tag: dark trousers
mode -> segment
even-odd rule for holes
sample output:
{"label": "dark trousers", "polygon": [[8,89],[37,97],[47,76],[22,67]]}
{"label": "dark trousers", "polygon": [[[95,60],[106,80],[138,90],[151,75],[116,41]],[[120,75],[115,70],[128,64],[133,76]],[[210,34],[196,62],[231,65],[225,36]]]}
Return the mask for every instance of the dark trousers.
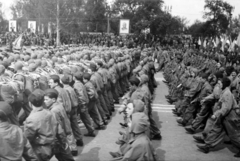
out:
{"label": "dark trousers", "polygon": [[89,114],[93,121],[97,126],[99,126],[103,125],[103,123],[99,112],[97,108],[96,101],[97,100],[90,100],[88,104],[88,108]]}
{"label": "dark trousers", "polygon": [[109,117],[110,114],[108,110],[108,108],[105,101],[103,96],[101,92],[98,92],[99,101],[101,106],[104,111],[105,115],[108,115]]}
{"label": "dark trousers", "polygon": [[71,126],[73,133],[74,136],[76,140],[82,140],[82,134],[80,130],[80,127],[78,125],[77,108],[78,107],[73,107],[70,113],[70,119],[69,117],[71,125]]}
{"label": "dark trousers", "polygon": [[201,110],[200,111],[197,115],[193,122],[192,121],[192,126],[194,129],[198,129],[201,124],[205,124],[207,120],[211,110],[213,110],[210,108],[214,105],[214,101],[213,103],[205,103],[201,106]]}
{"label": "dark trousers", "polygon": [[84,111],[79,110],[80,117],[82,121],[89,133],[93,133],[94,131],[94,130],[91,120],[88,109],[87,107],[79,107],[84,109]]}

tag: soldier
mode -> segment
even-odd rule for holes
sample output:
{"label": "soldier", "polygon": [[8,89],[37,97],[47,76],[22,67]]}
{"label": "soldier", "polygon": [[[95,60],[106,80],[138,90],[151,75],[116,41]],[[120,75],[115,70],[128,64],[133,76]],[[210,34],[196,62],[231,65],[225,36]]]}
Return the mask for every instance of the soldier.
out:
{"label": "soldier", "polygon": [[37,156],[39,161],[49,161],[51,158],[53,154],[52,148],[56,142],[56,138],[58,138],[58,141],[63,145],[67,145],[67,141],[65,139],[64,134],[56,119],[53,114],[49,111],[43,108],[44,96],[44,92],[41,90],[37,89],[31,93],[29,97],[29,101],[31,104],[33,109],[32,111],[26,120],[24,124],[24,133],[27,139],[28,139],[32,146],[33,150]]}
{"label": "soldier", "polygon": [[[62,103],[63,106],[67,114],[69,119],[70,119],[71,111],[72,110],[71,101],[69,96],[66,90],[61,87],[63,85],[61,84],[60,83],[60,77],[57,75],[51,75],[50,77],[49,84],[50,88],[54,89],[58,91],[58,99],[57,97],[58,102]],[[70,144],[70,148],[72,152],[73,155],[77,155],[78,152],[76,143],[75,139],[73,135],[69,135],[68,138],[68,140]]]}
{"label": "soldier", "polygon": [[84,85],[85,85],[89,100],[88,106],[88,110],[91,117],[97,126],[96,130],[101,130],[105,129],[105,128],[104,124],[108,124],[106,123],[107,121],[103,118],[101,119],[99,112],[97,108],[97,103],[98,97],[97,92],[94,86],[90,80],[91,76],[89,73],[83,73],[83,79]]}
{"label": "soldier", "polygon": [[110,113],[107,107],[104,99],[102,94],[103,84],[101,76],[97,73],[97,66],[95,64],[91,63],[90,65],[91,73],[92,74],[91,77],[90,81],[91,81],[96,89],[98,95],[98,99],[97,103],[98,109],[101,115],[101,116],[104,120],[106,119],[110,119]]}
{"label": "soldier", "polygon": [[[74,90],[69,84],[70,83],[70,79],[69,76],[65,75],[61,78],[62,84],[63,82],[63,87],[67,92],[71,101],[71,105],[70,120],[72,129],[74,136],[77,141],[76,144],[79,146],[83,146],[84,144],[82,138],[82,134],[79,126],[78,125],[78,120],[77,116],[79,108],[78,103],[78,98],[75,91]],[[83,108],[82,106],[80,109],[80,111],[82,107]]]}
{"label": "soldier", "polygon": [[34,154],[30,144],[26,137],[25,137],[23,132],[22,129],[15,125],[10,124],[8,121],[8,116],[12,115],[12,111],[11,106],[4,102],[0,102],[0,144],[1,142],[0,151],[0,159],[7,160],[13,160],[11,161],[18,160],[22,160],[22,156],[25,160],[30,161],[38,161],[38,160],[35,154]]}
{"label": "soldier", "polygon": [[91,121],[90,116],[89,114],[87,105],[89,104],[89,100],[85,86],[83,84],[83,74],[82,72],[78,72],[74,74],[75,82],[73,86],[74,89],[77,95],[78,99],[78,113],[80,113],[80,117],[86,128],[87,128],[88,132],[87,134],[84,134],[84,136],[95,137],[94,130]]}
{"label": "soldier", "polygon": [[[70,122],[68,118],[65,110],[61,103],[57,101],[58,95],[58,94],[57,90],[53,89],[47,89],[46,91],[45,89],[44,103],[48,109],[52,112],[59,124],[62,128],[65,135],[65,136],[72,135],[72,130],[70,124]],[[74,161],[73,157],[70,150],[69,145],[65,150],[65,147],[58,142],[57,142],[54,147],[54,153],[56,157],[58,160],[67,161]],[[73,153],[73,155],[77,155],[77,153]]]}

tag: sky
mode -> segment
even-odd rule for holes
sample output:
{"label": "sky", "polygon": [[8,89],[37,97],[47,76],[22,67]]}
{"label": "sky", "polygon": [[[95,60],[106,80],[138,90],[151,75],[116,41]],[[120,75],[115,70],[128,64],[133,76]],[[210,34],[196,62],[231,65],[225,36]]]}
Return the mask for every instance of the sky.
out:
{"label": "sky", "polygon": [[[204,21],[203,17],[204,11],[205,0],[164,0],[164,5],[168,6],[172,6],[172,15],[177,16],[184,17],[188,19],[189,23],[188,25],[190,25],[194,23],[197,19],[201,21]],[[227,2],[234,7],[235,7],[233,14],[233,17],[235,17],[240,14],[240,0],[224,0]]]}
{"label": "sky", "polygon": [[[204,21],[203,16],[204,11],[204,7],[205,1],[203,0],[164,0],[164,6],[172,6],[172,10],[171,14],[175,16],[185,17],[189,22],[188,25],[190,25],[194,23],[197,19],[201,21]],[[17,0],[0,0],[0,1],[3,5],[2,9],[5,14],[5,16],[9,21],[12,17],[10,7]],[[233,14],[233,18],[234,17],[240,14],[240,0],[224,0],[226,1],[230,4],[235,7]],[[106,0],[110,3],[113,3],[114,0]]]}

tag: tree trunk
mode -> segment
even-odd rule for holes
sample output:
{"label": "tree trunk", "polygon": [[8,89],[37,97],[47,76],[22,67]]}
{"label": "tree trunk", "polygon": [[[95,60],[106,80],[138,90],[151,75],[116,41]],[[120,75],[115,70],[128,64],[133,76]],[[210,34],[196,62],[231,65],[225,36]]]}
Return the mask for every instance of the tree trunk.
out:
{"label": "tree trunk", "polygon": [[57,0],[57,15],[56,19],[57,23],[57,28],[56,33],[57,31],[56,45],[59,46],[61,45],[60,38],[60,18],[59,17],[60,13],[59,4],[59,0]]}

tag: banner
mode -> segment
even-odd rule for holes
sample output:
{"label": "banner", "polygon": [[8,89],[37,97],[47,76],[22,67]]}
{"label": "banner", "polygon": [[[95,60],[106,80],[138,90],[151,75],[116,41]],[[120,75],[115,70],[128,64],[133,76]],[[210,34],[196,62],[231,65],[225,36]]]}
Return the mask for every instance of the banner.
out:
{"label": "banner", "polygon": [[28,21],[28,29],[32,30],[30,31],[34,33],[36,32],[36,21]]}
{"label": "banner", "polygon": [[22,46],[21,47],[22,43],[21,45],[23,35],[21,34],[13,43],[13,47],[16,48],[20,49]]}
{"label": "banner", "polygon": [[17,32],[17,24],[16,20],[10,20],[9,23],[9,31],[12,31]]}
{"label": "banner", "polygon": [[121,19],[120,22],[119,33],[122,34],[129,34],[130,28],[130,20],[128,19]]}

